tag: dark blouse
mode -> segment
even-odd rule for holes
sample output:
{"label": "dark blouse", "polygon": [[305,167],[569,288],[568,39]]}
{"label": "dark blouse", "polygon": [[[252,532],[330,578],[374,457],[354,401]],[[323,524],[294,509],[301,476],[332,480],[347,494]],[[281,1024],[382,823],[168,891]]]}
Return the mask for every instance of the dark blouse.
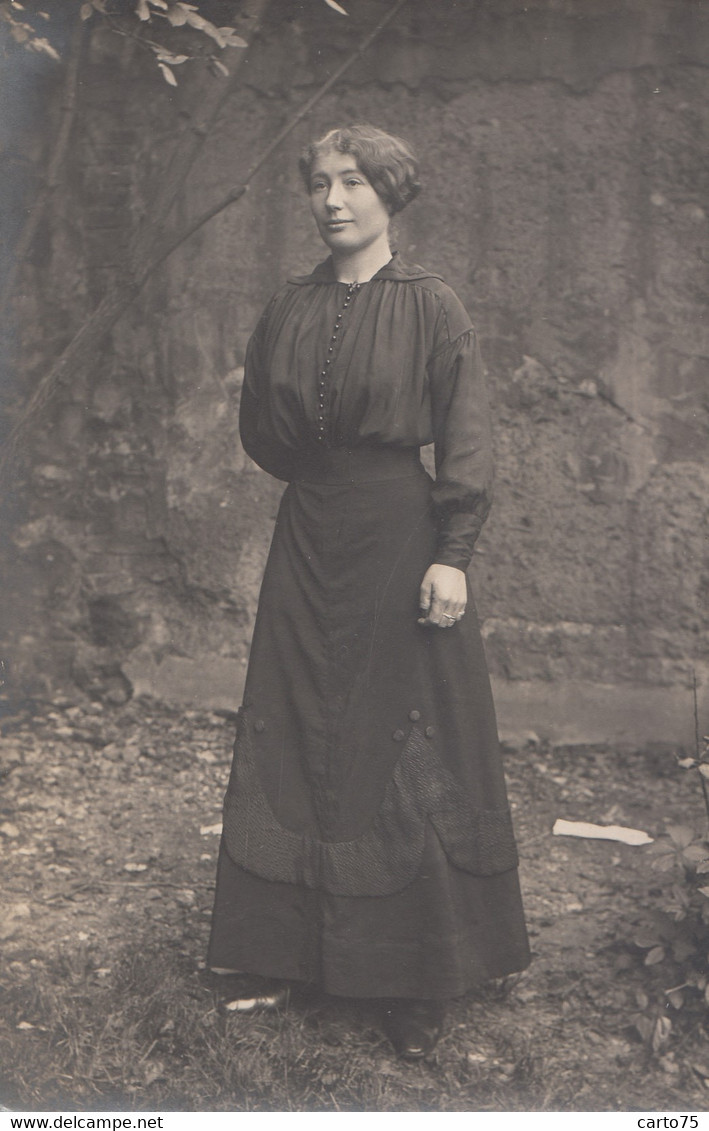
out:
{"label": "dark blouse", "polygon": [[383,445],[404,448],[435,444],[436,479],[431,492],[440,525],[435,561],[464,570],[469,564],[474,544],[490,508],[492,469],[488,403],[476,334],[461,302],[439,276],[403,262],[397,253],[371,280],[354,289],[336,280],[331,259],[324,261],[309,275],[290,279],[270,300],[248,345],[240,420],[241,437],[245,450],[266,472],[285,480],[297,479],[301,467],[320,449]]}

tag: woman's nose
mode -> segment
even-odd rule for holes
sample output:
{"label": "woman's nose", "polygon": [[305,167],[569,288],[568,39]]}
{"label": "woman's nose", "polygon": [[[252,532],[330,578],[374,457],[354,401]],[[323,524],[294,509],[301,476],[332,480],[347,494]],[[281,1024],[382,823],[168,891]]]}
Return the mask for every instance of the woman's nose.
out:
{"label": "woman's nose", "polygon": [[333,210],[339,210],[342,206],[341,197],[338,186],[332,185],[327,195],[326,202],[327,208]]}

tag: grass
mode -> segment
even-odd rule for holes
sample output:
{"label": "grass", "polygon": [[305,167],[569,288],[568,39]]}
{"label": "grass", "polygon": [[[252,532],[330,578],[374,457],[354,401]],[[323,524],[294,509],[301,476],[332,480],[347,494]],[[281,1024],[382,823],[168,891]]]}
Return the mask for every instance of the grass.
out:
{"label": "grass", "polygon": [[[495,1059],[499,1071],[490,1073],[489,1055],[471,1053],[470,1002],[456,1005],[451,1027],[438,1055],[425,1065],[408,1065],[395,1061],[379,1031],[374,1003],[295,997],[284,1012],[224,1017],[217,1012],[211,992],[202,987],[194,961],[167,940],[156,957],[154,936],[126,945],[107,973],[97,948],[58,952],[54,959],[27,965],[25,975],[2,987],[4,1025],[0,1033],[0,1096],[8,1108],[79,1110],[405,1111],[520,1108],[538,1093],[540,1058],[523,1035],[517,1043],[503,1037]],[[493,987],[483,997],[499,1008],[505,995]]]}

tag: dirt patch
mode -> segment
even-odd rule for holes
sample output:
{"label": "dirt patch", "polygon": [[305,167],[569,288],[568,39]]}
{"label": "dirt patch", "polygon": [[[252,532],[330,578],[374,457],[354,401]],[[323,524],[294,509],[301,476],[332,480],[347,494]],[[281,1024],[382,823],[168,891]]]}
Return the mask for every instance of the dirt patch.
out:
{"label": "dirt patch", "polygon": [[522,878],[535,958],[529,971],[455,1002],[448,1031],[434,1058],[414,1069],[396,1061],[379,1029],[375,1005],[296,995],[284,1014],[222,1019],[200,977],[208,934],[221,802],[230,760],[234,720],[224,713],[175,712],[143,700],[112,710],[93,704],[37,704],[5,717],[1,759],[0,838],[5,859],[0,930],[6,960],[0,983],[5,1003],[0,1029],[0,1103],[25,1109],[244,1110],[704,1110],[708,1091],[695,1065],[709,1062],[709,1041],[697,1006],[674,1014],[672,1035],[656,1054],[640,1040],[634,1025],[639,999],[653,975],[631,940],[653,911],[662,880],[651,868],[644,848],[552,837],[555,818],[631,825],[657,835],[668,821],[703,822],[702,803],[695,785],[668,753],[572,748],[505,752],[522,859]]}

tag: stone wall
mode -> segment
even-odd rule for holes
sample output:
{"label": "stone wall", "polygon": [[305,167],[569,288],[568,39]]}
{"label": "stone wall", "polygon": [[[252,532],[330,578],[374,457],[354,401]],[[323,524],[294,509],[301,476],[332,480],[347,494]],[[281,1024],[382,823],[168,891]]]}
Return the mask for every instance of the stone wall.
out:
{"label": "stone wall", "polygon": [[[440,271],[461,295],[479,328],[495,406],[498,471],[496,503],[473,565],[503,735],[518,740],[528,733],[556,741],[688,742],[692,733],[692,671],[707,707],[707,554],[709,324],[707,320],[709,81],[709,9],[691,0],[429,2],[411,0],[391,28],[299,127],[237,203],[177,251],[119,324],[87,377],[66,388],[30,438],[28,475],[3,550],[12,599],[5,604],[5,653],[14,688],[37,694],[77,688],[110,701],[145,692],[178,702],[238,706],[259,582],[281,488],[247,460],[237,441],[236,416],[245,343],[261,308],[281,278],[322,258],[294,163],[304,142],[337,123],[365,119],[406,136],[421,154],[425,192],[398,220],[397,244],[405,256]],[[172,92],[125,43],[94,32],[82,69],[80,106],[66,182],[23,274],[17,317],[26,390],[97,300],[168,153],[210,77],[194,75]],[[263,147],[386,9],[381,0],[350,0],[350,21],[311,1],[279,0],[241,73],[242,81],[189,183],[180,215],[192,215],[233,186]]]}

